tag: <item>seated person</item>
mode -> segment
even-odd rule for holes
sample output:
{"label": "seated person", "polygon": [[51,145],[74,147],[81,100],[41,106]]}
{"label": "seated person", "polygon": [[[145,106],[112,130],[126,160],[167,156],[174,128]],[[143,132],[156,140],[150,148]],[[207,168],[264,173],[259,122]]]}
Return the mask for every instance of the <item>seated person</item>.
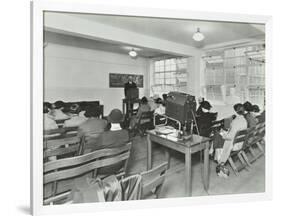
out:
{"label": "seated person", "polygon": [[217,113],[210,113],[210,109],[212,108],[211,104],[207,101],[203,101],[201,104],[201,107],[202,111],[201,115],[197,117],[197,122],[200,136],[209,137],[210,137],[212,130],[212,122],[216,120]]}
{"label": "seated person", "polygon": [[[123,129],[122,129],[121,125],[124,120],[124,117],[122,113],[119,109],[113,109],[107,118],[109,125],[109,130],[102,133],[99,137],[97,142],[95,146],[94,145],[92,151],[107,148],[117,148],[129,142],[129,134],[127,130]],[[119,164],[109,166],[100,170],[99,169],[99,173],[108,174],[113,174],[114,171],[119,170],[120,170],[121,166],[121,163],[117,163]]]}
{"label": "seated person", "polygon": [[[102,119],[99,118],[100,112],[99,108],[97,107],[89,107],[86,109],[85,116],[87,118],[89,118],[86,121],[79,125],[78,130],[78,134],[77,134],[80,138],[84,137],[85,139],[86,144],[85,149],[90,149],[93,147],[91,146],[87,146],[88,141],[90,142],[88,143],[94,144],[94,142],[105,129],[107,125],[107,124],[106,120]],[[92,139],[91,140],[91,141],[88,140]]]}
{"label": "seated person", "polygon": [[60,120],[69,119],[69,116],[67,115],[63,112],[64,106],[64,102],[62,101],[56,101],[53,105],[53,109],[51,110],[51,114],[54,118],[56,120]]}
{"label": "seated person", "polygon": [[70,108],[70,112],[69,113],[71,117],[70,119],[65,121],[63,127],[75,127],[80,125],[88,119],[84,116],[83,118],[83,116],[79,116],[78,114],[80,111],[79,105],[77,104],[72,104]]}
{"label": "seated person", "polygon": [[130,123],[130,127],[129,127],[130,129],[134,128],[134,127],[139,120],[143,112],[147,112],[150,111],[150,107],[148,103],[148,101],[146,97],[142,97],[139,108],[138,109],[136,116],[133,116],[131,119]]}
{"label": "seated person", "polygon": [[161,98],[157,98],[155,101],[157,107],[156,108],[154,112],[155,114],[164,115],[165,113],[166,108],[163,106],[163,102],[162,102]]}
{"label": "seated person", "polygon": [[168,94],[162,94],[163,102],[163,106],[166,107],[168,96]]}
{"label": "seated person", "polygon": [[46,130],[57,129],[58,127],[58,126],[54,120],[49,114],[50,108],[50,103],[45,102],[43,106],[43,114],[44,130]]}
{"label": "seated person", "polygon": [[199,116],[203,113],[201,104],[202,104],[203,101],[204,103],[204,98],[203,97],[199,97],[198,100],[199,106],[197,110],[196,111],[196,115]]}
{"label": "seated person", "polygon": [[155,94],[154,96],[149,98],[148,101],[148,103],[150,107],[151,111],[153,111],[157,108],[157,104],[155,102],[158,97],[159,99],[159,95]]}
{"label": "seated person", "polygon": [[255,127],[258,122],[258,121],[254,116],[252,113],[253,109],[253,105],[249,102],[248,101],[244,103],[243,106],[245,110],[245,112],[244,116],[247,122],[247,126],[248,128],[252,128]]}
{"label": "seated person", "polygon": [[222,130],[220,134],[222,138],[224,141],[222,148],[217,148],[216,150],[216,154],[215,158],[217,159],[218,163],[218,165],[216,169],[217,173],[220,177],[228,177],[229,173],[229,170],[225,167],[225,163],[226,163],[230,155],[231,151],[236,151],[241,149],[243,144],[243,141],[242,143],[238,143],[233,146],[234,137],[238,131],[243,130],[247,128],[247,122],[243,115],[245,111],[243,105],[239,103],[234,105],[234,109],[237,114],[237,116],[232,121],[230,127],[230,129],[226,132]]}
{"label": "seated person", "polygon": [[265,122],[265,110],[262,111],[264,112],[260,112],[262,113],[258,116],[257,115],[258,121],[259,122]]}

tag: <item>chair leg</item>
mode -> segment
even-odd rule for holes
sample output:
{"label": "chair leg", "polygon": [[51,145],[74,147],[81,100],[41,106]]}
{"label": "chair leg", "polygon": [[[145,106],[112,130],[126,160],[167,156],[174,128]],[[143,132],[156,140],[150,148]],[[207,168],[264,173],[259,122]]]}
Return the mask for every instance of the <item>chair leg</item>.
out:
{"label": "chair leg", "polygon": [[262,154],[264,154],[264,150],[260,143],[261,142],[257,142],[256,144],[259,149],[260,150]]}
{"label": "chair leg", "polygon": [[165,152],[166,161],[168,162],[167,169],[171,168],[170,167],[170,162],[171,158],[170,157],[170,153],[168,149],[166,149]]}
{"label": "chair leg", "polygon": [[243,151],[242,150],[241,154],[243,157],[246,163],[250,168],[251,166],[251,164],[245,152]]}
{"label": "chair leg", "polygon": [[242,156],[242,152],[240,151],[237,155],[242,165],[240,165],[242,166],[238,168],[238,172],[239,171],[245,168],[248,170],[247,168],[247,164],[243,158]]}
{"label": "chair leg", "polygon": [[234,172],[237,177],[238,173],[237,167],[236,167],[234,162],[232,158],[230,157],[229,156],[228,160],[230,164],[230,165]]}

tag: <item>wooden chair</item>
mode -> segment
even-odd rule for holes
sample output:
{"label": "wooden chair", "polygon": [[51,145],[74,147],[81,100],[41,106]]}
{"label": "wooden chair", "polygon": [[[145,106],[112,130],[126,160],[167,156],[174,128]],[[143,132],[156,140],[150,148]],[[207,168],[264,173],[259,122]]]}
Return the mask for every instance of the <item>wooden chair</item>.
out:
{"label": "wooden chair", "polygon": [[259,123],[258,123],[255,128],[252,128],[249,132],[248,136],[247,143],[243,149],[242,155],[249,166],[253,163],[260,157],[264,155],[264,150],[261,144],[263,141],[264,143],[265,127],[265,123],[263,122]]}
{"label": "wooden chair", "polygon": [[168,165],[168,163],[166,162],[148,171],[141,173],[142,179],[142,192],[141,199],[154,198],[159,198],[160,193],[165,179],[165,175]]}
{"label": "wooden chair", "polygon": [[44,142],[44,148],[43,157],[44,161],[47,161],[51,159],[52,157],[52,160],[57,159],[60,157],[68,156],[75,156],[78,154],[78,150],[80,145],[80,139],[76,136],[72,136],[74,137],[61,138],[57,139],[53,139],[45,141]]}
{"label": "wooden chair", "polygon": [[[228,161],[236,176],[242,169],[243,169],[247,167],[247,164],[242,155],[243,150],[242,152],[243,147],[246,143],[248,135],[248,129],[244,129],[237,132],[234,138],[233,145],[234,146],[238,143],[243,142],[243,145],[241,149],[236,151],[232,151],[228,159]],[[238,167],[237,165],[235,162],[235,161],[236,157],[240,163],[240,164]]]}
{"label": "wooden chair", "polygon": [[52,161],[45,163],[43,168],[44,175],[43,180],[44,186],[51,184],[52,186],[51,197],[44,197],[44,205],[55,203],[61,203],[67,202],[69,197],[71,188],[65,191],[58,193],[58,182],[69,179],[73,181],[77,177],[81,176],[88,173],[98,174],[97,170],[121,163],[123,163],[123,167],[115,172],[110,174],[116,174],[120,176],[125,175],[131,148],[131,144],[130,142],[125,145],[121,147],[112,149],[103,149],[79,156],[63,159]]}
{"label": "wooden chair", "polygon": [[151,111],[147,111],[149,112],[143,112],[140,117],[135,127],[138,133],[142,136],[144,136],[146,131],[146,130],[150,130],[154,128],[153,121],[153,113],[155,112]]}
{"label": "wooden chair", "polygon": [[48,130],[44,130],[43,135],[44,141],[54,139],[63,138],[68,137],[75,136],[77,135],[78,127],[67,127],[63,128],[60,128]]}

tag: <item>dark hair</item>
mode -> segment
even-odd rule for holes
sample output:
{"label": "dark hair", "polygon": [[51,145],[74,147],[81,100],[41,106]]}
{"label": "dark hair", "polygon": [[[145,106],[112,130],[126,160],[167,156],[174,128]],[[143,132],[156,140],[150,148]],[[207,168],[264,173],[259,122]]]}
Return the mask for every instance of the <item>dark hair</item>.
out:
{"label": "dark hair", "polygon": [[248,112],[252,112],[253,110],[253,105],[248,101],[246,101],[243,105],[244,109]]}
{"label": "dark hair", "polygon": [[233,106],[233,107],[237,114],[242,115],[243,115],[245,110],[243,105],[240,103],[238,103]]}
{"label": "dark hair", "polygon": [[253,105],[252,107],[252,111],[255,112],[260,112],[259,106],[257,105]]}
{"label": "dark hair", "polygon": [[95,106],[89,106],[87,107],[86,107],[85,111],[86,109],[86,111],[84,115],[86,115],[84,116],[88,118],[93,117],[99,117],[100,113],[100,111],[99,107]]}
{"label": "dark hair", "polygon": [[147,104],[148,102],[147,98],[145,96],[141,98],[141,103],[143,104]]}
{"label": "dark hair", "polygon": [[162,94],[162,96],[163,100],[167,100],[168,96],[168,94]]}
{"label": "dark hair", "polygon": [[76,103],[72,103],[74,104],[71,104],[69,111],[70,113],[77,114],[80,112],[80,106]]}
{"label": "dark hair", "polygon": [[48,109],[52,109],[52,104],[48,102],[44,102],[43,104],[44,108]]}
{"label": "dark hair", "polygon": [[202,108],[209,110],[212,108],[211,104],[207,101],[202,101],[201,104],[200,104]]}
{"label": "dark hair", "polygon": [[155,101],[156,104],[162,104],[162,99],[161,98],[157,98]]}
{"label": "dark hair", "polygon": [[56,101],[54,104],[56,109],[59,109],[64,107],[65,105],[66,104],[62,101]]}

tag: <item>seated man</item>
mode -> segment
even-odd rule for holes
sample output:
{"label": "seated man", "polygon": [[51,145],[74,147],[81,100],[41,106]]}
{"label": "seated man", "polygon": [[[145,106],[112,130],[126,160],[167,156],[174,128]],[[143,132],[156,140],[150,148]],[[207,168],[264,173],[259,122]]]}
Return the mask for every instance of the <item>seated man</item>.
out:
{"label": "seated man", "polygon": [[69,116],[64,113],[63,111],[65,103],[62,101],[56,101],[53,105],[53,109],[52,109],[50,114],[54,117],[55,120],[60,120],[69,119]]}
{"label": "seated man", "polygon": [[[98,108],[99,107],[89,107],[86,109],[85,116],[88,119],[78,127],[78,137],[82,138],[83,136],[85,139],[86,144],[85,149],[89,149],[85,152],[91,151],[95,144],[95,142],[102,132],[104,132],[105,128],[106,128],[107,124],[106,120],[102,119],[99,119],[100,111]],[[90,147],[89,145],[88,147],[87,143],[91,143]]]}
{"label": "seated man", "polygon": [[207,101],[203,101],[200,106],[201,106],[202,111],[201,115],[197,117],[197,122],[200,136],[209,137],[212,131],[212,122],[216,120],[217,113],[210,113],[210,109],[212,108],[211,104]]}
{"label": "seated man", "polygon": [[243,115],[244,115],[244,108],[242,104],[239,103],[234,105],[234,109],[237,114],[237,116],[233,119],[231,123],[230,128],[227,132],[223,131],[222,130],[220,134],[224,140],[224,143],[222,148],[220,148],[216,149],[216,158],[218,162],[218,165],[216,170],[218,175],[221,177],[228,177],[229,173],[229,170],[225,167],[225,163],[226,163],[229,157],[232,150],[236,151],[242,148],[243,143],[238,143],[233,146],[234,137],[238,131],[243,130],[247,128],[247,122]]}
{"label": "seated man", "polygon": [[130,121],[130,127],[129,127],[130,129],[134,128],[134,127],[139,120],[143,112],[147,112],[150,111],[150,107],[148,103],[148,101],[146,97],[142,97],[139,108],[138,107],[138,111],[136,115],[137,116],[133,116]]}
{"label": "seated man", "polygon": [[44,130],[46,130],[57,129],[58,127],[58,126],[52,117],[49,115],[50,105],[49,103],[45,102],[43,106],[43,114]]}
{"label": "seated man", "polygon": [[[93,146],[93,151],[96,150],[107,148],[117,148],[129,142],[129,134],[127,130],[121,128],[121,123],[123,122],[124,118],[123,114],[122,113],[119,109],[113,109],[110,113],[107,119],[110,125],[109,126],[109,130],[102,133],[99,137],[97,142],[95,146]],[[118,164],[106,167],[101,170],[99,170],[99,173],[113,174],[114,171],[117,171],[121,169],[122,163],[118,163]]]}
{"label": "seated man", "polygon": [[80,125],[88,119],[84,116],[79,116],[78,114],[80,111],[79,105],[77,104],[72,104],[70,108],[70,111],[69,112],[71,117],[70,119],[65,121],[63,127],[75,127]]}
{"label": "seated man", "polygon": [[248,101],[244,103],[243,106],[246,112],[244,115],[245,118],[247,122],[247,126],[248,128],[252,128],[256,126],[258,122],[258,121],[254,116],[252,113],[253,111],[253,105],[249,102]]}

